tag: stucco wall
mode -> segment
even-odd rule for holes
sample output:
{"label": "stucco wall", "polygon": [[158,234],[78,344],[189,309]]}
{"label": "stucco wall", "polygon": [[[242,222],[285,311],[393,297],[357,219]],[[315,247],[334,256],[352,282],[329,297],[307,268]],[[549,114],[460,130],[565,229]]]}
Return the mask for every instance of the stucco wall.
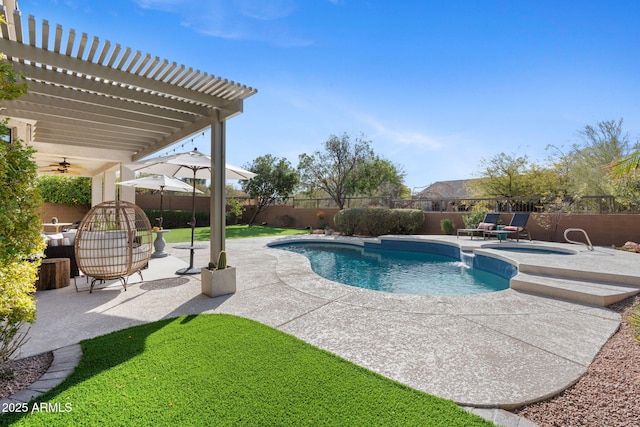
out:
{"label": "stucco wall", "polygon": [[58,218],[58,221],[62,223],[73,223],[77,221],[81,221],[85,214],[90,210],[90,206],[69,206],[60,204],[44,203],[40,213],[43,223],[49,223],[53,217]]}
{"label": "stucco wall", "polygon": [[[582,228],[587,232],[593,244],[600,246],[622,245],[627,241],[640,242],[640,215],[630,214],[564,214],[559,216],[532,213],[528,223],[528,228],[534,240],[563,241],[563,231],[568,228]],[[265,222],[270,225],[287,227],[302,228],[308,227],[319,228],[324,224],[334,227],[333,218],[338,208],[293,208],[289,206],[273,206],[256,218],[256,223]],[[425,221],[421,234],[441,234],[440,219],[449,218],[454,222],[455,228],[464,228],[462,217],[465,213],[449,212],[425,212]],[[43,222],[48,222],[52,216],[57,216],[60,222],[72,222],[82,219],[87,210],[55,205],[45,204],[43,218]],[[163,204],[165,210],[191,210],[191,196],[165,196]],[[158,195],[137,195],[136,202],[142,209],[158,209],[160,200]],[[196,210],[209,211],[209,198],[204,196],[196,196]],[[248,207],[241,222],[247,222],[253,213],[253,207]],[[512,214],[502,213],[501,218],[505,224],[509,224]],[[544,224],[553,224],[555,219],[558,228],[553,234],[553,226],[549,227]],[[324,212],[324,218],[320,219],[317,214],[319,210]],[[570,237],[580,241],[580,236],[576,234]]]}

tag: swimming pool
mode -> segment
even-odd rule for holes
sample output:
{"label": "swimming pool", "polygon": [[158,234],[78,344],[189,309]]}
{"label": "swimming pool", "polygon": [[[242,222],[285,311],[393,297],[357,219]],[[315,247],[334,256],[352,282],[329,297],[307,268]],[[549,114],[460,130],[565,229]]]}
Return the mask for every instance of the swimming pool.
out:
{"label": "swimming pool", "polygon": [[[348,285],[384,292],[423,295],[452,295],[485,293],[499,291],[509,288],[509,278],[515,275],[515,267],[501,260],[458,253],[457,257],[450,252],[452,248],[445,245],[413,245],[409,242],[408,250],[379,248],[374,245],[353,245],[338,243],[294,242],[271,246],[301,254],[310,260],[312,270],[317,274],[327,279]],[[475,268],[481,263],[487,268]]]}

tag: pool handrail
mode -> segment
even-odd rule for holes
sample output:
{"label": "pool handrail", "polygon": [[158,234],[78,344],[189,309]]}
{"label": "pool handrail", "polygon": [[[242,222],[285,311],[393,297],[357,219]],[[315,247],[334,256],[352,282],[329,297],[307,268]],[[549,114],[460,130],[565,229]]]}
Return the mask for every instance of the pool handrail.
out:
{"label": "pool handrail", "polygon": [[[589,251],[594,251],[593,245],[592,244],[585,230],[584,230],[580,228],[567,228],[564,232],[564,237],[566,241],[570,243],[583,245],[587,246],[587,247]],[[587,243],[572,240],[567,237],[568,232],[580,232],[584,235],[587,242]]]}

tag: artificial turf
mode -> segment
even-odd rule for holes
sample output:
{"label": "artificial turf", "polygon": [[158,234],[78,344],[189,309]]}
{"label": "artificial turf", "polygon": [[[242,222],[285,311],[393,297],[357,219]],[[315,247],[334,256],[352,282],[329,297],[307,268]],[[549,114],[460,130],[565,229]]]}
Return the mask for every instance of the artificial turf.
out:
{"label": "artificial turf", "polygon": [[[308,234],[308,230],[295,229],[256,225],[230,225],[225,228],[226,239],[272,236],[281,236],[297,234]],[[167,243],[189,242],[191,238],[191,228],[184,228],[182,229],[173,229],[169,232],[164,234],[164,238]],[[196,227],[194,231],[194,241],[209,241],[211,232],[210,227]]]}
{"label": "artificial turf", "polygon": [[38,426],[96,426],[221,426],[225,425],[270,426],[334,425],[357,426],[488,426],[493,424],[465,411],[452,402],[426,394],[385,378],[275,329],[250,320],[230,315],[215,314],[186,316],[133,327],[82,342],[83,357],[75,372],[59,386],[29,404],[29,410],[43,401],[50,410],[8,414],[0,416],[0,424]]}

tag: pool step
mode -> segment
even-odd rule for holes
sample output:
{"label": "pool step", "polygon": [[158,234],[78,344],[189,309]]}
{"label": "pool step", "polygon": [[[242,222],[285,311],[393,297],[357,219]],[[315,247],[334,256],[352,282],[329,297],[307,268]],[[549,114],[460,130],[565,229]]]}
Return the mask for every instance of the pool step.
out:
{"label": "pool step", "polygon": [[510,280],[510,287],[513,289],[546,296],[587,304],[599,306],[605,306],[625,299],[636,294],[640,293],[640,288],[621,284],[609,283],[566,278],[548,277],[550,276],[523,273],[519,273]]}

